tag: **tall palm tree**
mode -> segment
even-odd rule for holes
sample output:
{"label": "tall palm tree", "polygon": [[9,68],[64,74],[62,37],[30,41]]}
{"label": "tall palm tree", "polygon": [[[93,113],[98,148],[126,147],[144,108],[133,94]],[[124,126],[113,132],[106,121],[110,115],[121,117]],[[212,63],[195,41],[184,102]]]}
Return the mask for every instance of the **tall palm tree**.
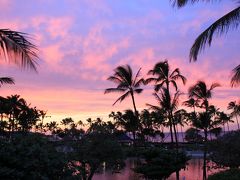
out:
{"label": "tall palm tree", "polygon": [[187,119],[188,121],[187,115],[188,115],[186,110],[182,109],[175,111],[174,114],[174,123],[176,126],[176,128],[179,123],[181,131],[182,137],[182,141],[184,142],[183,130],[182,127],[185,127],[183,126],[188,124]]}
{"label": "tall palm tree", "polygon": [[240,129],[239,120],[238,122],[238,117],[240,114],[240,102],[236,103],[236,101],[233,101],[229,103],[228,106],[228,110],[232,110],[231,116],[234,117],[235,116],[237,123],[238,127],[238,131]]}
{"label": "tall palm tree", "polygon": [[29,38],[28,34],[7,29],[0,29],[0,53],[4,58],[5,60],[9,62],[13,62],[20,66],[24,68],[28,68],[32,69],[36,71],[36,60],[38,60],[37,49],[37,47],[28,40]]}
{"label": "tall palm tree", "polygon": [[176,146],[178,146],[178,141],[177,137],[175,124],[173,122],[173,112],[177,109],[179,102],[179,98],[181,94],[178,90],[172,97],[170,94],[169,94],[167,89],[165,88],[160,89],[161,93],[153,93],[153,95],[156,99],[158,103],[158,105],[157,106],[149,104],[146,105],[148,106],[155,111],[157,111],[164,110],[166,118],[168,119],[168,124],[170,128],[171,141],[172,143],[174,142],[173,137],[173,130],[175,136]]}
{"label": "tall palm tree", "polygon": [[[153,68],[153,69],[148,72],[148,74],[153,76],[149,78],[144,82],[147,84],[153,82],[155,83],[154,88],[156,92],[158,92],[161,88],[161,97],[157,95],[157,93],[154,93],[154,95],[159,102],[161,105],[161,103],[165,103],[165,105],[162,104],[161,107],[166,109],[168,115],[170,129],[171,139],[171,140],[173,144],[173,139],[172,129],[173,127],[175,133],[175,126],[173,123],[173,108],[174,104],[172,104],[171,100],[175,101],[174,100],[174,99],[179,97],[180,93],[178,91],[177,80],[181,80],[184,86],[186,82],[186,78],[183,76],[178,68],[174,69],[171,73],[171,70],[167,60],[164,61],[158,62]],[[176,92],[173,99],[172,99],[170,91],[170,87],[171,85],[175,88]],[[175,135],[176,144],[177,142],[177,136]]]}
{"label": "tall palm tree", "polygon": [[124,66],[118,66],[114,71],[114,75],[109,77],[108,78],[107,80],[111,81],[117,84],[117,87],[113,88],[109,88],[105,90],[105,93],[119,92],[124,93],[112,104],[114,105],[118,102],[119,102],[123,101],[126,97],[131,96],[134,109],[135,113],[135,115],[137,115],[137,111],[136,106],[134,94],[136,93],[139,94],[143,91],[143,89],[139,87],[144,84],[144,80],[143,78],[139,78],[140,74],[141,68],[140,68],[135,76],[133,74],[131,67],[128,65]]}
{"label": "tall palm tree", "polygon": [[[214,35],[221,35],[227,33],[229,29],[236,29],[238,26],[240,22],[240,1],[236,0],[237,2],[236,8],[232,10],[226,14],[221,17],[212,24],[197,37],[194,43],[191,48],[190,53],[190,61],[196,61],[199,53],[205,48],[207,43],[210,47],[211,46],[212,40]],[[232,86],[235,84],[240,84],[240,64],[233,70],[234,74],[231,81]],[[180,8],[184,6],[189,3],[195,3],[199,2],[200,0],[170,0],[174,2],[174,5],[178,6]],[[200,1],[206,2],[211,2],[208,0],[202,0]]]}
{"label": "tall palm tree", "polygon": [[14,82],[13,78],[9,77],[0,77],[0,88],[1,86],[1,85],[6,84],[14,84]]}
{"label": "tall palm tree", "polygon": [[190,99],[191,98],[195,98],[193,99],[199,100],[199,107],[205,109],[205,112],[202,112],[197,115],[196,118],[193,118],[193,125],[198,128],[203,130],[204,132],[205,141],[204,146],[204,154],[203,173],[203,180],[206,180],[207,178],[206,160],[207,146],[207,142],[208,138],[207,137],[209,129],[212,128],[212,121],[211,119],[212,117],[215,113],[215,108],[211,108],[213,107],[209,105],[209,99],[212,97],[213,89],[220,86],[218,83],[213,83],[209,89],[204,81],[198,81],[195,85],[191,86],[188,91]]}
{"label": "tall palm tree", "polygon": [[177,84],[177,80],[181,80],[185,86],[186,80],[186,79],[181,73],[179,69],[179,68],[174,69],[171,73],[170,68],[170,67],[167,60],[159,62],[156,64],[155,64],[154,68],[148,72],[148,74],[153,76],[147,79],[146,79],[145,83],[147,84],[151,82],[154,82],[155,84],[155,91],[159,91],[160,89],[164,87],[166,88],[169,93],[170,90],[170,85],[173,85],[177,91],[178,89]]}

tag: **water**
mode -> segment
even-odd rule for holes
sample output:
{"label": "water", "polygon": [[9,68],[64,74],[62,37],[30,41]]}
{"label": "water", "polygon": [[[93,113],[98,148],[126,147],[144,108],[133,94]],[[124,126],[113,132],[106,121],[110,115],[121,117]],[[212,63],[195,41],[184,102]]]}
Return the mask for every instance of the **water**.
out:
{"label": "water", "polygon": [[[134,159],[128,159],[126,162],[126,167],[120,172],[122,173],[116,173],[112,174],[111,172],[106,171],[101,174],[98,174],[94,175],[93,180],[142,180],[141,176],[138,174],[134,173],[131,169],[135,167],[137,165],[136,164]],[[181,170],[180,173],[180,180],[202,180],[202,173],[203,159],[196,158],[188,161],[188,164],[185,170]],[[168,179],[169,180],[175,180],[176,178],[176,176],[174,172]],[[218,171],[216,170],[208,170],[208,174],[212,174]]]}

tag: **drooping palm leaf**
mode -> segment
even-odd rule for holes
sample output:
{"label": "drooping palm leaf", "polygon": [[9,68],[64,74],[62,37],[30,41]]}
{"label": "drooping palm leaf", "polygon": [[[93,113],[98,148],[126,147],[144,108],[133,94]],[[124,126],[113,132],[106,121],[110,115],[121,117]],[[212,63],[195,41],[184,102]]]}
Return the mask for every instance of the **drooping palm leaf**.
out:
{"label": "drooping palm leaf", "polygon": [[0,88],[1,86],[1,85],[6,84],[14,84],[14,79],[10,77],[1,77],[0,80]]}
{"label": "drooping palm leaf", "polygon": [[232,88],[234,86],[236,86],[240,84],[240,64],[232,70],[233,74],[232,78],[231,79],[231,84]]}
{"label": "drooping palm leaf", "polygon": [[216,21],[211,25],[203,32],[198,36],[190,50],[190,61],[196,61],[199,53],[201,51],[205,48],[206,44],[211,45],[212,41],[214,35],[221,35],[228,32],[229,29],[232,28],[234,29],[237,28],[240,22],[240,7],[238,7],[236,8],[225,15]]}
{"label": "drooping palm leaf", "polygon": [[170,0],[172,1],[174,6],[176,6],[180,8],[184,6],[189,3],[192,3],[193,4],[200,1],[205,2],[216,1],[220,1],[218,0]]}
{"label": "drooping palm leaf", "polygon": [[12,31],[8,29],[0,29],[0,55],[2,55],[3,56],[5,60],[16,63],[17,64],[24,68],[28,68],[32,69],[36,71],[36,61],[38,60],[38,56],[36,52],[37,51],[37,47],[28,40],[29,38],[28,34],[20,32],[14,31]]}

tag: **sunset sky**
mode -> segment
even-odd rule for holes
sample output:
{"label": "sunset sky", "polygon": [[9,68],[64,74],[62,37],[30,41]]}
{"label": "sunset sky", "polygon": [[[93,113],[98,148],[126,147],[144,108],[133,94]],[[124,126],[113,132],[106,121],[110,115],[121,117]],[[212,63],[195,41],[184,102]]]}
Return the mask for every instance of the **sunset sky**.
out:
{"label": "sunset sky", "polygon": [[[193,85],[198,80],[205,80],[209,85],[213,82],[219,82],[222,86],[216,89],[211,102],[215,104],[222,109],[226,109],[228,102],[239,99],[240,88],[230,88],[231,70],[239,64],[240,49],[239,30],[230,30],[228,34],[213,40],[212,48],[207,48],[199,57],[198,63],[189,63],[189,50],[197,35],[217,19],[236,6],[236,1],[223,0],[219,3],[200,3],[192,6],[190,5],[181,9],[174,8],[168,0],[57,0],[0,0],[0,27],[25,32],[32,35],[32,42],[38,46],[39,52],[38,73],[20,70],[16,65],[7,64],[1,61],[0,76],[13,76],[17,84],[3,86],[0,90],[1,96],[17,94],[26,99],[31,105],[47,111],[50,116],[46,121],[59,121],[66,117],[71,117],[75,120],[84,120],[88,117],[99,117],[106,119],[110,111],[119,111],[133,107],[130,99],[112,107],[113,102],[118,98],[120,94],[110,94],[104,95],[104,88],[115,87],[113,83],[106,81],[107,77],[113,74],[113,69],[120,65],[130,64],[135,73],[141,66],[143,77],[146,73],[156,63],[167,58],[172,69],[178,67],[188,79],[186,86],[180,86],[181,91],[186,93],[189,86]],[[144,109],[146,103],[155,104],[155,100],[152,96],[153,90],[151,85],[144,87],[143,93],[136,97],[137,106],[139,110]]]}

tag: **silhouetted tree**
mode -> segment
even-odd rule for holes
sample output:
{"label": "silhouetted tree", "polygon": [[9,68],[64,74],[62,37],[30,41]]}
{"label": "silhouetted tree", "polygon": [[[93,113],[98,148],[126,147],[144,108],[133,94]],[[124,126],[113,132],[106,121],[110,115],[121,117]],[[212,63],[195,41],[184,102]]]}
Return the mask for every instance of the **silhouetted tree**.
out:
{"label": "silhouetted tree", "polygon": [[119,102],[123,101],[126,97],[131,96],[134,109],[135,113],[135,115],[137,115],[137,111],[136,106],[134,95],[135,93],[140,94],[143,90],[143,89],[139,87],[144,84],[144,80],[143,78],[139,78],[140,74],[141,68],[140,68],[135,76],[133,74],[131,67],[128,65],[124,66],[119,66],[113,71],[115,72],[114,75],[109,77],[108,80],[113,82],[117,84],[117,87],[113,88],[109,88],[105,90],[105,94],[107,93],[116,92],[125,93],[119,97],[114,103],[113,105],[115,105],[119,100]]}
{"label": "silhouetted tree", "polygon": [[238,131],[240,129],[239,120],[238,122],[238,117],[240,114],[240,100],[238,103],[235,101],[233,101],[228,104],[228,109],[231,110],[232,110],[231,115],[233,118],[235,116],[238,127]]}

